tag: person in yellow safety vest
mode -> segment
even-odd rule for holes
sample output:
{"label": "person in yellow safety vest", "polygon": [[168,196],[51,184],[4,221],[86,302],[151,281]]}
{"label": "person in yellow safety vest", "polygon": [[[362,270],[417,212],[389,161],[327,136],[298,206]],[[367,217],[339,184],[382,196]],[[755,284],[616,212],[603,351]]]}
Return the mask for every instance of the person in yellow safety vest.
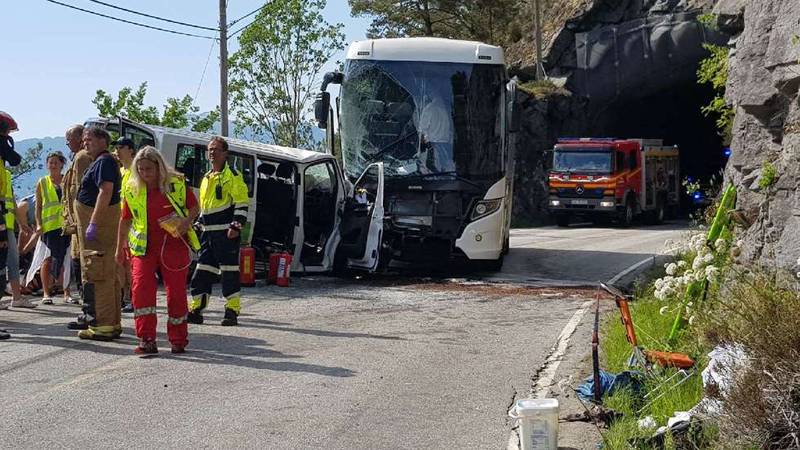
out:
{"label": "person in yellow safety vest", "polygon": [[156,335],[157,318],[156,311],[158,284],[156,273],[159,269],[166,289],[168,317],[167,332],[173,353],[183,353],[188,342],[186,281],[191,260],[188,249],[196,251],[201,247],[192,225],[199,213],[199,204],[191,189],[187,188],[184,178],[165,163],[160,152],[151,146],[146,146],[139,151],[134,161],[134,169],[128,185],[123,187],[123,207],[117,240],[116,257],[118,265],[131,258],[133,281],[132,295],[136,333],[142,342],[133,350],[138,354],[157,354]]}
{"label": "person in yellow safety vest", "polygon": [[31,232],[31,228],[28,224],[25,216],[20,217],[18,209],[15,200],[12,183],[12,176],[4,166],[1,170],[5,171],[6,187],[6,196],[4,200],[6,211],[5,218],[6,228],[11,231],[8,234],[8,248],[7,263],[8,283],[11,288],[12,297],[11,306],[17,308],[35,308],[36,304],[23,297],[21,292],[19,263],[20,255],[20,248],[14,232],[16,223],[19,222],[20,234],[24,231]]}
{"label": "person in yellow safety vest", "polygon": [[[62,276],[64,263],[71,238],[62,234],[63,219],[62,196],[63,169],[66,163],[66,159],[61,152],[53,152],[47,156],[46,163],[49,174],[41,178],[37,184],[36,193],[36,210],[35,215],[37,226],[37,233],[50,252],[50,257],[45,260],[41,268],[41,275],[43,290],[42,304],[52,304],[51,290],[56,281]],[[68,286],[64,290],[64,303],[71,303],[71,298]]]}
{"label": "person in yellow safety vest", "polygon": [[248,203],[248,190],[241,173],[227,165],[228,143],[223,137],[213,137],[208,146],[208,156],[213,169],[206,173],[201,183],[200,196],[201,214],[199,218],[201,248],[196,268],[191,283],[191,291],[192,299],[189,306],[188,322],[194,324],[203,324],[202,312],[208,305],[215,277],[221,274],[222,293],[226,300],[224,317],[221,326],[234,326],[238,324],[238,315],[240,311],[240,289],[239,268],[240,234],[247,221]]}
{"label": "person in yellow safety vest", "polygon": [[[14,140],[9,134],[14,131],[18,130],[17,123],[10,114],[0,111],[0,167],[5,168],[5,162],[12,166],[16,166],[21,162],[21,158],[14,148]],[[4,220],[0,222],[0,300],[5,294],[7,278],[8,231]],[[7,185],[8,174],[5,169],[0,172],[0,197],[6,198],[9,195]],[[6,212],[6,206],[5,202],[0,202],[0,216],[5,216]],[[10,339],[10,335],[4,330],[0,330],[0,340]]]}
{"label": "person in yellow safety vest", "polygon": [[[115,149],[115,154],[120,164],[120,173],[122,177],[121,186],[121,197],[124,198],[124,190],[125,190],[131,175],[132,162],[135,154],[135,144],[133,140],[129,138],[124,137],[111,142],[111,144]],[[132,279],[130,255],[126,246],[127,257],[118,268],[118,277],[123,290],[122,293],[122,312],[134,312],[134,308],[131,299],[131,285]]]}

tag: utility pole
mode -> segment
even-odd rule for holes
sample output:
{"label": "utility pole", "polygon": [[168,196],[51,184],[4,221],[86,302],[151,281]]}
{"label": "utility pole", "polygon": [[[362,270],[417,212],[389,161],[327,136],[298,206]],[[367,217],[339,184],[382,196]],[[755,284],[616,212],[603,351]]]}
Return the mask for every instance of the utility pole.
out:
{"label": "utility pole", "polygon": [[536,33],[535,37],[536,43],[536,81],[544,79],[544,73],[542,59],[542,40],[541,27],[540,4],[540,0],[534,0],[535,14],[535,21]]}
{"label": "utility pole", "polygon": [[219,0],[220,20],[220,79],[221,89],[220,106],[221,112],[220,116],[221,120],[221,135],[225,137],[229,136],[228,123],[228,65],[227,42],[227,27],[226,8],[227,0]]}

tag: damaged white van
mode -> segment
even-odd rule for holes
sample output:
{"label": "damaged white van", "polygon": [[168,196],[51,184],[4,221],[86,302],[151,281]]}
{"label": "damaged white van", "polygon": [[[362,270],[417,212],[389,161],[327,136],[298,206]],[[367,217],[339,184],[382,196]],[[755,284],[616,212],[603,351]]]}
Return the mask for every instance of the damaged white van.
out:
{"label": "damaged white van", "polygon": [[[383,203],[383,163],[370,164],[353,186],[346,182],[334,157],[328,154],[229,138],[229,165],[243,174],[250,200],[247,224],[242,233],[242,242],[256,249],[257,261],[266,261],[271,252],[287,251],[293,254],[292,270],[300,272],[322,272],[332,270],[335,266],[374,271],[377,267],[384,212]],[[116,135],[132,139],[138,149],[149,144],[158,148],[173,167],[184,175],[188,184],[198,192],[204,175],[210,168],[207,152],[207,144],[213,135],[209,134],[139,124],[122,118],[87,120],[86,126],[97,125]]]}

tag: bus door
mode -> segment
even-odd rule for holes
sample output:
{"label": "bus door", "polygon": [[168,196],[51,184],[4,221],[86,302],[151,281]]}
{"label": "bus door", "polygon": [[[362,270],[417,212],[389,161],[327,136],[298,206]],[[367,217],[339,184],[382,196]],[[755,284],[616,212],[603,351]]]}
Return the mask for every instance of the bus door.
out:
{"label": "bus door", "polygon": [[383,163],[374,163],[369,166],[355,183],[352,192],[345,199],[340,229],[341,241],[338,251],[343,251],[348,258],[348,266],[352,268],[363,269],[373,272],[377,269],[382,238],[384,211],[384,170]]}

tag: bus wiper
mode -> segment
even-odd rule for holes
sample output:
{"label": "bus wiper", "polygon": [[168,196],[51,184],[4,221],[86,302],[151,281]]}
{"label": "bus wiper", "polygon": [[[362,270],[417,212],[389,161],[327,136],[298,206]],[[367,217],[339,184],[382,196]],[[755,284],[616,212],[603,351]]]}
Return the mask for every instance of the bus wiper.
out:
{"label": "bus wiper", "polygon": [[365,161],[363,164],[366,165],[370,163],[397,144],[405,140],[415,134],[416,134],[416,131],[412,131],[402,136],[396,140],[388,144],[382,148]]}
{"label": "bus wiper", "polygon": [[426,174],[416,174],[411,176],[421,178],[440,176],[445,175],[453,175],[457,181],[460,181],[470,185],[479,189],[483,189],[483,187],[468,179],[458,175],[456,171],[444,171],[442,172],[438,172]]}

